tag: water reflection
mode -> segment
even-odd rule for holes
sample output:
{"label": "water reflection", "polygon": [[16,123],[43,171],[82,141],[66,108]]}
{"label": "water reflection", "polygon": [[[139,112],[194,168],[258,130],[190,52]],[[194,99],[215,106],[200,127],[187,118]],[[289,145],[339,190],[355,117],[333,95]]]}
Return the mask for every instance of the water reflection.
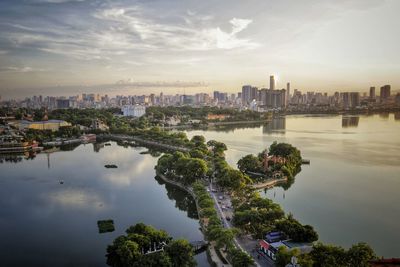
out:
{"label": "water reflection", "polygon": [[343,115],[342,118],[342,128],[353,127],[358,127],[360,117],[358,116],[351,116]]}
{"label": "water reflection", "polygon": [[286,117],[282,117],[284,116],[280,117],[274,117],[273,119],[263,126],[263,133],[270,134],[274,133],[285,134],[286,124]]}
{"label": "water reflection", "polygon": [[394,119],[397,120],[395,121],[400,120],[400,112],[396,112],[395,114],[394,112]]}
{"label": "water reflection", "polygon": [[173,185],[164,182],[160,177],[156,176],[155,178],[157,182],[161,185],[165,185],[166,191],[167,189],[167,194],[168,198],[175,201],[175,207],[176,207],[180,210],[187,212],[187,216],[190,218],[198,220],[198,216],[196,206],[193,197],[186,192],[179,188]]}
{"label": "water reflection", "polygon": [[390,114],[389,112],[381,112],[383,113],[379,113],[379,117],[384,119],[388,119]]}
{"label": "water reflection", "polygon": [[21,162],[25,159],[26,160],[31,160],[35,158],[36,157],[36,153],[34,152],[26,152],[24,153],[3,154],[0,154],[0,165],[1,163],[10,162],[17,163]]}
{"label": "water reflection", "polygon": [[248,122],[250,123],[234,124],[219,125],[207,127],[206,130],[216,131],[219,132],[223,132],[227,133],[232,132],[238,129],[248,129],[259,128],[259,127],[264,124],[260,122]]}

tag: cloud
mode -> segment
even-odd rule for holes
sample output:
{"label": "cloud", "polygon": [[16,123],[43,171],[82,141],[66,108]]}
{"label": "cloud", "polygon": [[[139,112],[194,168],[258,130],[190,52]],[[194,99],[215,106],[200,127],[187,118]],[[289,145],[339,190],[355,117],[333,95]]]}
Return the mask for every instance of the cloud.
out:
{"label": "cloud", "polygon": [[93,209],[98,210],[106,208],[105,206],[105,202],[98,194],[94,192],[90,192],[78,189],[66,189],[68,190],[54,192],[47,195],[42,196],[47,199],[48,199],[55,204],[68,207],[75,208],[93,210]]}
{"label": "cloud", "polygon": [[14,72],[19,73],[36,72],[40,72],[47,71],[44,69],[35,69],[31,67],[27,66],[21,67],[10,66],[8,67],[0,67],[0,72]]}
{"label": "cloud", "polygon": [[247,28],[250,23],[252,23],[252,20],[248,19],[242,19],[234,18],[230,20],[230,24],[231,23],[233,27],[232,28],[232,34],[236,34],[242,31]]}
{"label": "cloud", "polygon": [[[95,60],[100,61],[136,61],[135,65],[143,65],[149,59],[142,53],[149,53],[167,51],[172,53],[185,52],[194,52],[242,49],[253,49],[260,45],[249,38],[238,37],[253,21],[249,19],[233,18],[229,21],[232,30],[226,31],[218,26],[213,26],[214,20],[212,16],[198,14],[192,11],[187,11],[183,16],[178,13],[171,13],[161,18],[158,14],[159,10],[148,8],[144,6],[123,6],[113,7],[113,3],[99,5],[93,5],[86,7],[85,11],[91,15],[86,17],[79,16],[71,9],[65,9],[64,20],[57,15],[61,10],[55,6],[49,8],[55,11],[42,18],[35,18],[32,23],[28,23],[24,20],[12,20],[0,21],[3,43],[7,43],[10,47],[2,47],[1,51],[21,49],[28,51],[36,51],[49,54],[65,56],[74,59],[85,61]],[[34,3],[63,3],[72,1],[60,0],[41,0]],[[125,55],[134,55],[130,58],[126,58]]]}
{"label": "cloud", "polygon": [[211,17],[205,16],[200,19],[193,19],[195,12],[188,11],[189,17],[184,17],[184,23],[160,23],[149,18],[145,18],[141,9],[137,7],[132,7],[128,8],[112,8],[99,10],[93,14],[94,18],[114,23],[111,31],[103,32],[101,36],[106,36],[111,41],[110,44],[114,44],[122,40],[124,44],[128,46],[136,41],[142,44],[142,47],[153,49],[163,49],[193,51],[201,50],[200,51],[220,49],[251,49],[260,45],[252,40],[237,37],[238,33],[246,29],[253,20],[235,18],[231,19],[232,31],[230,32],[223,31],[220,27],[206,27],[202,25],[202,21],[209,21]]}

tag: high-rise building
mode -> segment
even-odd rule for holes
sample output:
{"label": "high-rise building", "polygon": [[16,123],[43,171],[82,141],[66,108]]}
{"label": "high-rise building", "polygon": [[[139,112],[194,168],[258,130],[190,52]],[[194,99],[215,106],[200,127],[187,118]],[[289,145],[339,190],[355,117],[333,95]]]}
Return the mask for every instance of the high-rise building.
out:
{"label": "high-rise building", "polygon": [[345,108],[349,108],[350,106],[350,96],[349,92],[344,92],[339,94],[341,94],[341,101],[344,109]]}
{"label": "high-rise building", "polygon": [[270,88],[268,89],[272,90],[275,90],[275,80],[273,75],[271,75],[270,78]]}
{"label": "high-rise building", "polygon": [[257,100],[258,98],[258,88],[256,87],[252,87],[250,91],[250,102],[254,100],[254,99]]}
{"label": "high-rise building", "polygon": [[286,91],[287,95],[286,97],[287,105],[290,101],[290,97],[291,99],[290,92],[290,82],[288,82],[286,86]]}
{"label": "high-rise building", "polygon": [[153,94],[150,94],[149,99],[150,103],[152,104],[150,105],[155,105],[156,101],[155,102],[156,99],[155,94],[151,93]]}
{"label": "high-rise building", "polygon": [[350,95],[350,107],[353,108],[354,108],[360,105],[360,96],[358,92],[351,92]]}
{"label": "high-rise building", "polygon": [[391,86],[389,85],[385,85],[380,88],[380,99],[381,103],[383,103],[387,101],[390,97],[391,93]]}
{"label": "high-rise building", "polygon": [[375,98],[375,87],[370,87],[369,93],[369,97],[372,99]]}
{"label": "high-rise building", "polygon": [[68,99],[57,99],[56,101],[56,105],[58,109],[67,109],[71,107],[71,101]]}
{"label": "high-rise building", "polygon": [[214,91],[213,93],[213,97],[214,101],[217,101],[219,98],[219,91]]}
{"label": "high-rise building", "polygon": [[243,105],[246,105],[250,103],[251,101],[251,91],[252,86],[250,85],[245,85],[243,86],[242,87],[242,92],[241,97],[242,95],[242,101]]}
{"label": "high-rise building", "polygon": [[279,109],[286,107],[286,91],[285,89],[279,90],[264,89],[262,90],[261,91],[261,100],[263,104],[264,105],[268,108],[274,108],[272,109],[281,108]]}

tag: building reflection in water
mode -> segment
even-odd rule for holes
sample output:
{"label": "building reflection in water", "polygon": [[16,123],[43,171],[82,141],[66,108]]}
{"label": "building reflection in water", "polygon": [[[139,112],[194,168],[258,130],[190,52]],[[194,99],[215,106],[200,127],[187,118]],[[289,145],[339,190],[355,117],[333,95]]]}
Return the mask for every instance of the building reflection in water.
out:
{"label": "building reflection in water", "polygon": [[353,127],[358,127],[360,117],[358,116],[342,116],[342,128]]}
{"label": "building reflection in water", "polygon": [[400,121],[400,112],[395,112],[394,114],[394,118],[396,121]]}
{"label": "building reflection in water", "polygon": [[272,133],[278,133],[276,132],[283,134],[285,133],[286,125],[286,117],[282,116],[280,117],[274,117],[273,119],[263,126],[263,133],[271,134]]}
{"label": "building reflection in water", "polygon": [[383,113],[379,113],[379,117],[384,119],[388,119],[390,114],[389,112],[381,112]]}

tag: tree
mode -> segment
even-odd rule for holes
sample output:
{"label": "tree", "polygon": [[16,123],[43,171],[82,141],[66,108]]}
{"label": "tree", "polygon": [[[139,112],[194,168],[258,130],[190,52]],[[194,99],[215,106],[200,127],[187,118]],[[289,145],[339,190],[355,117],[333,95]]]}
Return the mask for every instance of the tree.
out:
{"label": "tree", "polygon": [[158,171],[164,174],[173,170],[173,156],[170,154],[165,154],[159,158],[156,167]]}
{"label": "tree", "polygon": [[282,231],[283,232],[291,239],[297,242],[312,242],[318,240],[318,235],[317,233],[312,226],[308,225],[303,225],[295,219],[293,217],[290,213],[289,216],[286,218],[277,222],[276,225],[276,230]]}
{"label": "tree", "polygon": [[226,168],[222,173],[221,171],[222,174],[217,176],[217,184],[220,186],[229,190],[236,191],[240,189],[245,186],[245,184],[250,182],[240,171],[230,168]]}
{"label": "tree", "polygon": [[[111,245],[107,246],[107,264],[114,267],[132,267],[151,266],[174,267],[184,266],[189,267],[195,266],[193,247],[185,240],[173,240],[165,231],[156,229],[143,223],[139,223],[130,227],[126,231],[127,235],[116,238]],[[155,246],[160,250],[156,253],[146,253]],[[164,251],[160,249],[164,247]]]}
{"label": "tree", "polygon": [[262,172],[262,163],[259,158],[251,154],[249,154],[242,158],[238,161],[237,165],[240,171],[245,172]]}
{"label": "tree", "polygon": [[177,267],[191,267],[196,265],[196,262],[194,260],[193,255],[194,257],[194,252],[193,248],[187,240],[182,239],[178,239],[178,240],[171,241],[165,249],[166,253],[170,256],[172,262],[172,266]]}
{"label": "tree", "polygon": [[252,257],[245,252],[239,249],[234,248],[229,251],[229,254],[232,264],[233,267],[245,267],[252,266],[254,263],[254,261]]}
{"label": "tree", "polygon": [[347,252],[347,256],[350,267],[351,266],[367,267],[370,266],[369,261],[375,259],[376,255],[371,247],[365,243],[360,243],[353,245]]}
{"label": "tree", "polygon": [[214,154],[219,157],[223,157],[224,155],[224,151],[228,150],[227,149],[226,145],[224,143],[213,140],[211,140],[207,142],[207,145],[212,149]]}
{"label": "tree", "polygon": [[289,263],[291,262],[291,258],[293,257],[297,257],[300,254],[298,250],[296,249],[289,250],[286,246],[283,246],[279,247],[278,251],[275,255],[276,259],[275,262],[278,267],[284,267]]}
{"label": "tree", "polygon": [[206,141],[204,137],[205,136],[198,135],[196,135],[192,137],[191,142],[197,145],[201,144],[205,144],[205,140]]}
{"label": "tree", "polygon": [[314,263],[314,267],[343,267],[348,266],[347,263],[346,251],[341,247],[334,246],[330,245],[325,245],[321,243],[318,243],[313,246],[313,250],[309,253]]}
{"label": "tree", "polygon": [[190,175],[192,179],[190,179],[191,183],[195,181],[193,180],[197,180],[200,179],[204,177],[208,171],[208,167],[206,162],[205,161],[201,159],[194,158],[189,160],[186,167],[187,169],[188,175]]}

